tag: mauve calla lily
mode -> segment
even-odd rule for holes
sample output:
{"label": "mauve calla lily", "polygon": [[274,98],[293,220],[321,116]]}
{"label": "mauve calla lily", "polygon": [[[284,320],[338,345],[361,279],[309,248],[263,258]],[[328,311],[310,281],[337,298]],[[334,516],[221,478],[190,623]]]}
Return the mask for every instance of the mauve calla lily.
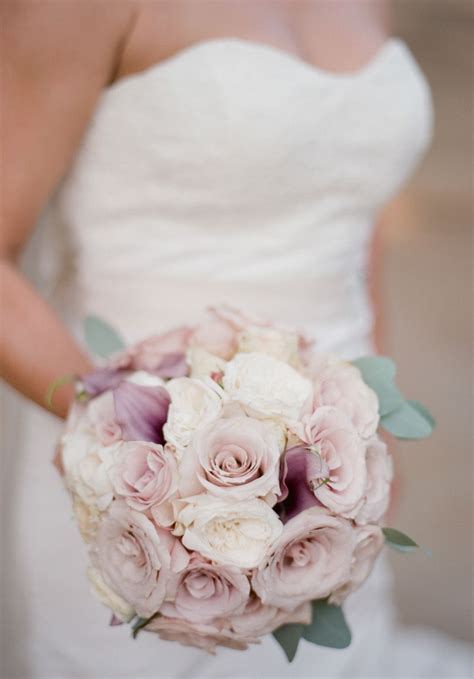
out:
{"label": "mauve calla lily", "polygon": [[123,381],[113,390],[116,421],[121,426],[123,441],[146,441],[160,444],[164,444],[163,427],[167,419],[170,398],[166,390],[160,386],[141,386],[128,381]]}
{"label": "mauve calla lily", "polygon": [[87,394],[88,396],[93,397],[97,396],[108,390],[116,388],[129,374],[128,370],[106,367],[98,368],[84,376],[81,377],[83,389]]}
{"label": "mauve calla lily", "polygon": [[321,504],[314,494],[314,487],[318,480],[322,483],[329,474],[329,470],[326,464],[319,455],[314,452],[307,446],[296,446],[287,450],[282,460],[280,472],[280,480],[281,494],[277,500],[281,504],[281,519],[284,523],[304,510]]}

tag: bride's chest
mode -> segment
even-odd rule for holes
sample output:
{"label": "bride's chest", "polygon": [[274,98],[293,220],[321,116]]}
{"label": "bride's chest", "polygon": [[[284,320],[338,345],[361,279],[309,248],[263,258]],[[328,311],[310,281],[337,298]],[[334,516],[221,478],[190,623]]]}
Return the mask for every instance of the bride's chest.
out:
{"label": "bride's chest", "polygon": [[295,207],[317,207],[328,202],[347,210],[376,210],[408,175],[428,141],[431,129],[430,93],[417,66],[404,44],[392,39],[369,65],[352,75],[330,75],[274,48],[238,41],[215,40],[196,45],[173,58],[142,73],[123,79],[104,93],[74,163],[60,188],[58,200],[71,222],[80,216],[100,223],[102,216],[149,213],[164,211],[182,218],[205,212],[260,210],[280,212]]}

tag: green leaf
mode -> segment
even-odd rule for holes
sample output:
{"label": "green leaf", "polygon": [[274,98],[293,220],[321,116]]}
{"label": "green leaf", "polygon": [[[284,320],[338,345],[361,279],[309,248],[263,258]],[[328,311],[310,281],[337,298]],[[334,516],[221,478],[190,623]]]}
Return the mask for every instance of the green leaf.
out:
{"label": "green leaf", "polygon": [[420,546],[408,536],[400,531],[392,528],[383,528],[383,533],[387,544],[398,551],[406,553],[415,551]]}
{"label": "green leaf", "polygon": [[132,636],[135,640],[141,629],[142,629],[153,619],[159,614],[157,612],[148,618],[144,618],[138,617],[135,621],[132,626]]}
{"label": "green leaf", "polygon": [[434,426],[434,422],[428,412],[425,416],[423,407],[418,404],[414,405],[413,402],[406,401],[401,407],[394,411],[381,417],[380,425],[393,435],[401,439],[421,439],[430,436],[433,431]]}
{"label": "green leaf", "polygon": [[101,358],[106,358],[116,352],[125,348],[125,343],[115,330],[103,320],[95,316],[87,316],[84,321],[84,332],[85,340],[90,351]]}
{"label": "green leaf", "polygon": [[329,604],[327,600],[318,600],[312,602],[313,612],[313,619],[311,625],[305,626],[303,633],[303,638],[312,643],[323,646],[340,649],[348,647],[351,642],[351,633],[346,621],[341,607],[335,605]]}
{"label": "green leaf", "polygon": [[301,624],[288,624],[280,627],[273,632],[274,637],[284,651],[290,663],[295,657],[299,642],[299,641],[303,633],[304,626]]}
{"label": "green leaf", "polygon": [[410,400],[407,402],[430,424],[433,430],[436,425],[436,421],[426,407],[418,401]]}
{"label": "green leaf", "polygon": [[361,371],[364,381],[377,395],[379,402],[379,411],[381,416],[388,414],[397,409],[404,403],[404,399],[394,382],[396,367],[393,361],[387,357],[377,356],[371,357],[362,357],[352,362]]}

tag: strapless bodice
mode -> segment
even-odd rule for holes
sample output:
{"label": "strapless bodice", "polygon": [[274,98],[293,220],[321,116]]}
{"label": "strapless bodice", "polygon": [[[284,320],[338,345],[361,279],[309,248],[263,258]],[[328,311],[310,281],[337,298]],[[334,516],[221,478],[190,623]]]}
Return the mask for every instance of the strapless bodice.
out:
{"label": "strapless bodice", "polygon": [[240,39],[225,38],[203,41],[146,70],[118,81],[104,91],[72,166],[50,204],[50,218],[69,239],[71,263],[68,285],[76,317],[93,312],[110,320],[130,341],[156,330],[197,318],[208,304],[225,303],[308,328],[326,345],[348,353],[362,351],[370,334],[371,315],[366,288],[366,262],[371,231],[379,209],[411,173],[429,139],[431,130],[431,102],[426,82],[404,42],[391,38],[367,66],[352,74],[329,74],[280,49]]}

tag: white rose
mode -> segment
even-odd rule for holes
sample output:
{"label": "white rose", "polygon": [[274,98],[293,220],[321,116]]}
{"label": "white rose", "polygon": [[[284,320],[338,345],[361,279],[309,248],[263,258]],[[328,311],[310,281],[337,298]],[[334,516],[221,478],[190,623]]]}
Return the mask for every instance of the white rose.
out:
{"label": "white rose", "polygon": [[295,366],[299,364],[298,339],[297,334],[284,333],[273,328],[252,326],[242,331],[238,338],[238,352],[251,353],[263,353],[277,359]]}
{"label": "white rose", "polygon": [[117,618],[124,622],[129,622],[135,615],[134,609],[121,597],[110,588],[105,582],[97,568],[88,567],[87,572],[87,576],[92,586],[92,590],[95,595],[102,603],[113,611]]}
{"label": "white rose", "polygon": [[223,379],[223,385],[226,392],[235,400],[243,404],[251,415],[270,418],[280,418],[284,421],[291,421],[298,420],[305,404],[312,395],[312,387],[311,382],[286,363],[267,355],[259,353],[242,353],[237,355],[227,364]]}
{"label": "white rose", "polygon": [[216,563],[234,565],[241,568],[256,568],[265,557],[270,546],[281,534],[283,526],[278,516],[264,500],[256,499],[235,502],[203,494],[181,500],[176,503],[179,508],[184,502],[184,508],[178,511],[177,524],[181,524],[183,532],[182,544],[190,550],[198,552]]}
{"label": "white rose", "polygon": [[170,380],[166,386],[171,398],[167,421],[163,428],[164,438],[175,448],[178,459],[182,457],[183,452],[190,442],[195,431],[218,418],[221,412],[224,394],[223,390],[210,378],[198,379],[182,377]]}
{"label": "white rose", "polygon": [[108,470],[113,463],[113,454],[114,446],[102,447],[95,435],[84,431],[79,431],[75,433],[70,433],[63,436],[61,443],[62,462],[65,473],[65,478],[68,488],[80,497],[84,503],[95,505],[102,511],[109,505],[113,498],[113,490],[108,475]]}
{"label": "white rose", "polygon": [[198,346],[193,346],[188,350],[187,357],[187,361],[190,367],[190,371],[191,377],[198,378],[209,376],[213,373],[220,373],[225,369],[226,361],[219,357]]}

